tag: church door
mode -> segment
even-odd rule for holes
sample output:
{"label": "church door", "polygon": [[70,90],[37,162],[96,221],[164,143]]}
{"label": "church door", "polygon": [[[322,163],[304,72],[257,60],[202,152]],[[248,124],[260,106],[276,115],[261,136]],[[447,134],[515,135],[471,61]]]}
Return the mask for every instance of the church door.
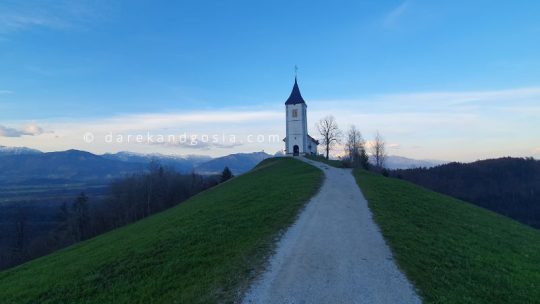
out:
{"label": "church door", "polygon": [[299,147],[298,145],[294,145],[293,150],[293,156],[298,156],[299,154]]}

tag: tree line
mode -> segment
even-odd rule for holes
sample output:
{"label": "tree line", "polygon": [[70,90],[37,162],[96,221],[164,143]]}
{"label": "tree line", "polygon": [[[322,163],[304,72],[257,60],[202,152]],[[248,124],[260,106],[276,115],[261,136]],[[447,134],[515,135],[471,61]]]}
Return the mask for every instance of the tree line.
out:
{"label": "tree line", "polygon": [[391,176],[404,179],[427,188],[461,199],[509,217],[536,228],[540,229],[540,161],[530,158],[518,158],[504,157],[504,158],[484,160],[471,163],[459,163],[455,162],[430,168],[421,168],[391,171]]}
{"label": "tree line", "polygon": [[177,205],[192,196],[234,176],[227,166],[221,175],[205,176],[193,173],[189,174],[181,174],[172,169],[166,168],[155,162],[151,162],[147,172],[127,176],[111,183],[104,198],[89,198],[85,193],[81,193],[70,203],[64,203],[59,207],[55,220],[57,224],[53,230],[40,237],[32,237],[29,227],[28,210],[21,204],[17,208],[13,221],[14,231],[10,248],[0,251],[0,270],[9,268],[103,233],[137,221],[156,213]]}
{"label": "tree line", "polygon": [[341,159],[345,167],[360,167],[367,170],[371,168],[368,152],[373,157],[373,169],[383,172],[386,176],[387,172],[384,168],[387,155],[386,148],[386,144],[381,134],[377,131],[374,138],[368,147],[361,133],[355,125],[351,125],[345,134],[340,130],[334,117],[330,115],[323,118],[316,124],[320,137],[320,142],[324,151],[324,157],[328,160],[331,151],[335,149],[337,145],[344,144],[345,156]]}

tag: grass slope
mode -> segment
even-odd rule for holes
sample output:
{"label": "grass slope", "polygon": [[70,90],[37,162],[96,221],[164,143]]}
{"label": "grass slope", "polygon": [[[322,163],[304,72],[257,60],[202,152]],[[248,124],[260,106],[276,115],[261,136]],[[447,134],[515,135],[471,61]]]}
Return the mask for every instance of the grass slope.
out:
{"label": "grass slope", "polygon": [[426,303],[540,303],[540,232],[517,222],[473,205],[417,186],[402,180],[387,178],[364,171],[354,171],[357,181],[368,201],[375,218],[392,250],[399,265],[419,290]]}
{"label": "grass slope", "polygon": [[317,190],[322,179],[322,171],[297,160],[283,158],[266,160],[251,172],[236,178],[198,195],[176,207],[131,225],[84,242],[53,254],[0,273],[0,303],[201,303],[232,302],[260,268],[276,236],[294,220],[298,211]]}

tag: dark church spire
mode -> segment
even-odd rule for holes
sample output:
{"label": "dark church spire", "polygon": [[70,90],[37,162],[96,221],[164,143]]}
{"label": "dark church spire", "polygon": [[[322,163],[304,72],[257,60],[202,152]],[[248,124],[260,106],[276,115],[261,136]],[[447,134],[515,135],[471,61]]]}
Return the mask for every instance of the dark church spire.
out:
{"label": "dark church spire", "polygon": [[297,79],[295,75],[295,82],[291,93],[289,97],[285,103],[286,105],[293,104],[297,104],[304,103],[305,105],[305,102],[301,95],[297,82]]}

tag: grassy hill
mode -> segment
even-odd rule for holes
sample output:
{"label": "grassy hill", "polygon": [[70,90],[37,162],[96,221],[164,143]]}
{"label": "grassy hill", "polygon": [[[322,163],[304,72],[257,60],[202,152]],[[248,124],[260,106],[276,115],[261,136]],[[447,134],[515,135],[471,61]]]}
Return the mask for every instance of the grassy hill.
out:
{"label": "grassy hill", "polygon": [[500,215],[473,205],[420,187],[408,182],[397,179],[388,178],[365,171],[356,171],[355,176],[383,233],[393,252],[398,264],[415,284],[426,303],[540,303],[540,231]]}
{"label": "grassy hill", "polygon": [[279,233],[293,222],[299,210],[317,190],[322,179],[321,171],[305,163],[291,159],[267,159],[251,172],[231,180],[196,196],[176,207],[138,222],[4,272],[0,272],[0,303],[208,303],[233,301],[254,276]]}

